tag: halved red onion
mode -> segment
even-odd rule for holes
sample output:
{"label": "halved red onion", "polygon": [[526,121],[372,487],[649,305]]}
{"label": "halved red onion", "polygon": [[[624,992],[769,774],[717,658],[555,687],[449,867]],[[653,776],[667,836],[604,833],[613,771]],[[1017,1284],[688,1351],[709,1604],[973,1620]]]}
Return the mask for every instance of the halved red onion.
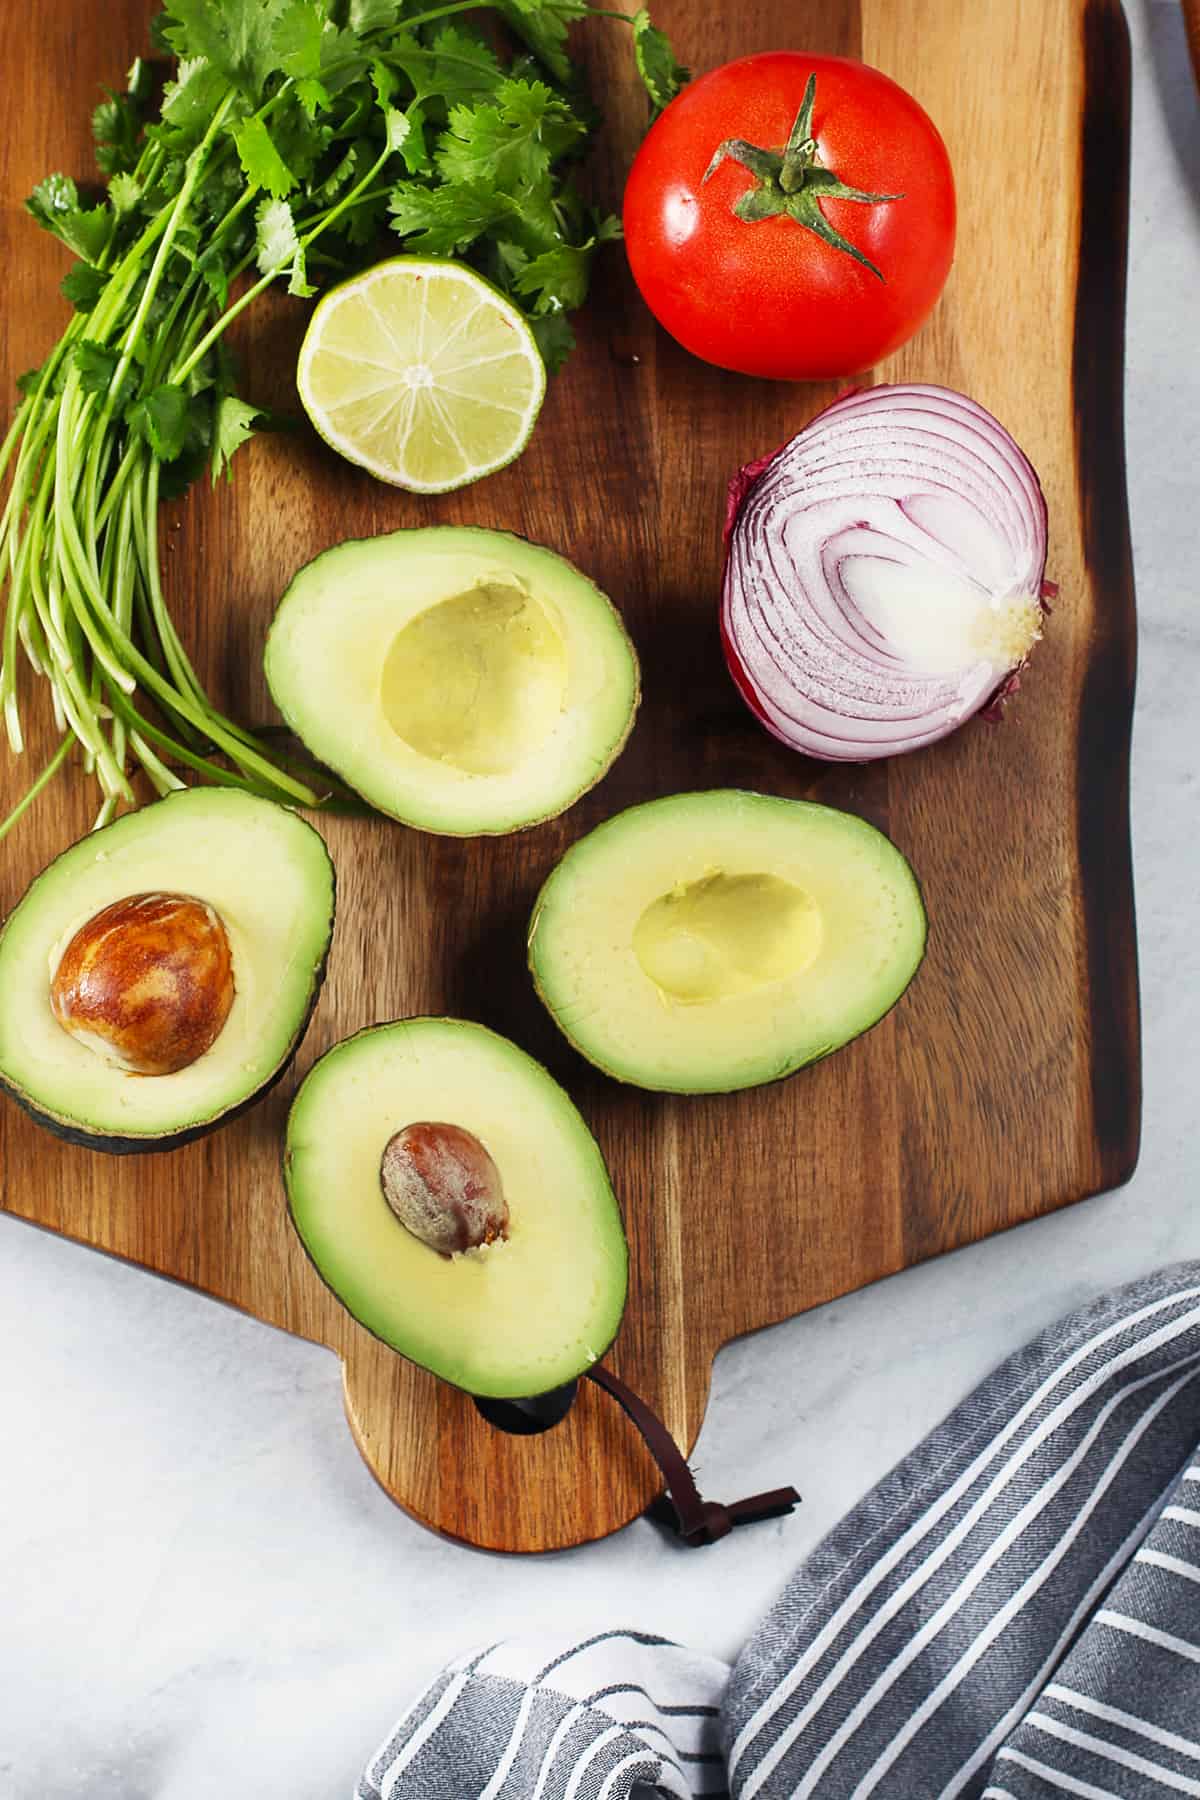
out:
{"label": "halved red onion", "polygon": [[990,413],[966,396],[944,388],[913,383],[853,391],[835,402],[778,452],[741,470],[730,485],[721,622],[726,661],[748,705],[773,734],[805,754],[831,761],[867,761],[931,744],[1012,691],[1041,629],[1051,586],[1045,582],[1048,513],[1037,475],[1019,446]]}

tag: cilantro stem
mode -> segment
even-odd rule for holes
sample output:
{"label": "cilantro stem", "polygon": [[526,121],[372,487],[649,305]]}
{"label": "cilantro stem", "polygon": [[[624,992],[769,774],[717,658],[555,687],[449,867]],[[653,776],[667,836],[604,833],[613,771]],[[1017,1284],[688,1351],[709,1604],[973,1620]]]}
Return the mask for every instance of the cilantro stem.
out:
{"label": "cilantro stem", "polygon": [[124,344],[111,385],[112,391],[118,393],[132,357],[133,347],[140,338],[151,303],[155,295],[173,242],[193,195],[210,146],[223,127],[236,98],[235,92],[231,88],[217,107],[202,140],[189,155],[183,184],[169,214],[166,226],[159,238],[155,256],[135,315],[124,336]]}
{"label": "cilantro stem", "polygon": [[14,451],[22,440],[33,405],[33,397],[27,397],[21,403],[14,415],[12,422],[0,448],[0,480],[2,480]]}
{"label": "cilantro stem", "polygon": [[288,265],[283,262],[263,276],[226,309],[182,363],[171,370],[171,381],[179,386],[185,383],[198,365],[232,322],[268,287],[275,281]]}
{"label": "cilantro stem", "polygon": [[0,841],[2,841],[52,780],[66,760],[76,741],[72,731],[67,731],[50,760],[4,820],[0,822]]}
{"label": "cilantro stem", "polygon": [[451,3],[404,18],[402,23],[405,30],[409,31],[447,16],[468,11],[479,10],[487,0],[451,0]]}

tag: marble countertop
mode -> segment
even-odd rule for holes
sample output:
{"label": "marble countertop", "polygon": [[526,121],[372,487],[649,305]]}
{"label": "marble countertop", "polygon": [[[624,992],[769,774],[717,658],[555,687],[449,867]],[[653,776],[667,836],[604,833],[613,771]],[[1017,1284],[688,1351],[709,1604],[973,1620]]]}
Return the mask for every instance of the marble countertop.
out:
{"label": "marble countertop", "polygon": [[1058,1314],[1111,1284],[1200,1251],[1200,1141],[1195,1126],[1200,1007],[1200,773],[1200,504],[1200,111],[1189,75],[1179,0],[1127,0],[1136,62],[1126,437],[1142,641],[1132,777],[1145,1046],[1145,1111],[1142,1165],[1126,1189],[916,1270],[724,1350],[695,1461],[712,1493],[798,1482],[807,1500],[797,1516],[735,1534],[698,1567],[645,1520],[584,1550],[521,1561],[482,1555],[439,1540],[398,1511],[376,1486],[346,1433],[336,1359],[190,1292],[9,1219],[0,1228],[0,1800],[214,1800],[214,1796],[315,1800],[349,1794],[360,1766],[406,1701],[443,1660],[480,1640],[544,1626],[638,1623],[731,1657],[792,1568],[829,1526],[999,1359]]}

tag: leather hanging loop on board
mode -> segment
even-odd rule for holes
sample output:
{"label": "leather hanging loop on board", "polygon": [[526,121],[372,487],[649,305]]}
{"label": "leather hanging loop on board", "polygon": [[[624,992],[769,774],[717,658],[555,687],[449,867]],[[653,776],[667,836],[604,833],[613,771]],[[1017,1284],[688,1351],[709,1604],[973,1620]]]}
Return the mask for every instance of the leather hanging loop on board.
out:
{"label": "leather hanging loop on board", "polygon": [[664,1477],[668,1498],[665,1510],[661,1502],[649,1509],[654,1516],[673,1526],[683,1541],[694,1548],[708,1545],[727,1535],[734,1527],[790,1513],[801,1500],[797,1491],[789,1486],[725,1505],[702,1499],[687,1461],[663,1422],[639,1396],[610,1371],[599,1365],[587,1370],[588,1378],[611,1395],[637,1428]]}

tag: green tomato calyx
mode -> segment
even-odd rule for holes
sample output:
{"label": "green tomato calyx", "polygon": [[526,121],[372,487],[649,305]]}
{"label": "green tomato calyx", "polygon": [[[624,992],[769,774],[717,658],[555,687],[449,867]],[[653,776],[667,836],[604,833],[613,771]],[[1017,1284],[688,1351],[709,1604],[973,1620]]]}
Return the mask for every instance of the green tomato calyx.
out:
{"label": "green tomato calyx", "polygon": [[741,139],[726,139],[719,144],[702,179],[706,183],[724,161],[732,159],[750,171],[758,180],[732,204],[735,215],[749,224],[783,214],[860,263],[882,281],[882,270],[832,226],[819,207],[823,199],[843,199],[865,204],[883,204],[904,198],[903,193],[870,193],[850,186],[819,162],[817,145],[811,129],[817,76],[810,74],[802,103],[783,151],[764,149]]}

